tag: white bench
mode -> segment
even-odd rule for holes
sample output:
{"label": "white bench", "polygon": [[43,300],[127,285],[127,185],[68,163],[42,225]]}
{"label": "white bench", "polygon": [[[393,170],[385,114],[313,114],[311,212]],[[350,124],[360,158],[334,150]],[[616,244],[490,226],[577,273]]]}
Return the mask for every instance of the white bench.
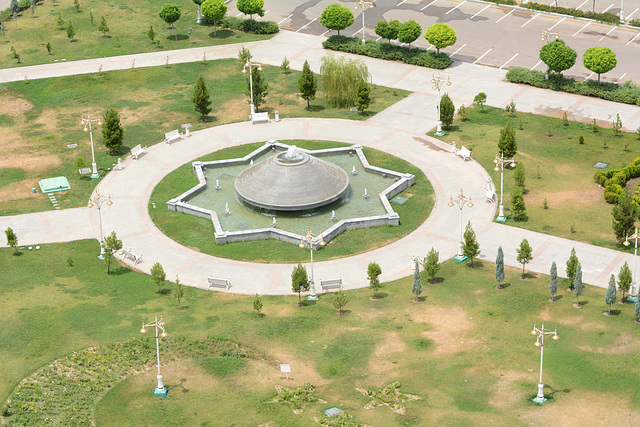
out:
{"label": "white bench", "polygon": [[320,280],[321,292],[326,292],[330,289],[334,289],[337,288],[342,291],[342,281],[341,277],[336,279],[330,279],[326,280],[322,279]]}
{"label": "white bench", "polygon": [[133,259],[133,263],[134,267],[138,262],[140,262],[142,258],[142,255],[138,255],[134,253],[130,250],[123,249],[123,257],[122,259],[124,262],[125,258],[130,258],[132,261]]}
{"label": "white bench", "polygon": [[485,200],[487,203],[491,203],[495,202],[497,196],[495,186],[492,181],[489,177],[485,190]]}
{"label": "white bench", "polygon": [[131,151],[131,156],[137,160],[139,156],[146,152],[146,147],[142,147],[141,144],[138,144],[138,145],[132,148]]}
{"label": "white bench", "polygon": [[208,288],[211,289],[212,287],[223,288],[227,291],[228,291],[231,286],[231,282],[230,279],[223,279],[211,277],[208,277]]}
{"label": "white bench", "polygon": [[454,145],[454,151],[455,155],[459,156],[465,161],[471,158],[471,154],[470,150],[463,146],[459,149],[456,149]]}
{"label": "white bench", "polygon": [[165,138],[164,142],[171,144],[169,143],[171,143],[182,139],[182,135],[180,133],[178,129],[172,131],[171,132],[165,133]]}
{"label": "white bench", "polygon": [[252,124],[263,122],[269,123],[269,114],[268,112],[265,112],[261,113],[254,113],[252,116]]}

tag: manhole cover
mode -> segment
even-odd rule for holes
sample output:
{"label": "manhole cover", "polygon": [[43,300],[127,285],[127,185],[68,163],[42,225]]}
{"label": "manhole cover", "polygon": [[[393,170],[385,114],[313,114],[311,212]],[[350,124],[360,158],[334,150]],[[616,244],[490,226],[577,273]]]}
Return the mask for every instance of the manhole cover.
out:
{"label": "manhole cover", "polygon": [[399,204],[401,205],[407,201],[409,199],[399,196],[397,196],[391,200],[392,203]]}
{"label": "manhole cover", "polygon": [[595,163],[594,167],[597,168],[604,168],[608,166],[608,164],[606,163],[600,162],[596,162],[598,163]]}

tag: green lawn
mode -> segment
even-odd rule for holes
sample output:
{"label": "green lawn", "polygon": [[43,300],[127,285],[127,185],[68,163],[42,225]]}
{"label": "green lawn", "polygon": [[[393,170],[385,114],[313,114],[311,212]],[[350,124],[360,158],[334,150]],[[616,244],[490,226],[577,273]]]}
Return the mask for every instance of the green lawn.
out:
{"label": "green lawn", "polygon": [[[34,19],[29,9],[21,12],[16,20],[10,19],[5,22],[5,37],[1,45],[0,67],[5,68],[48,63],[63,59],[67,61],[138,53],[247,42],[268,39],[272,35],[257,35],[218,28],[216,37],[212,26],[196,25],[197,5],[190,0],[177,0],[172,2],[181,8],[182,15],[174,25],[179,38],[176,42],[171,26],[165,23],[159,16],[160,9],[167,2],[163,0],[147,0],[140,2],[130,2],[123,0],[80,0],[80,11],[75,9],[73,0],[55,0],[57,2],[45,1],[36,6]],[[106,20],[109,30],[105,35],[98,30],[103,16]],[[75,36],[72,42],[67,36],[67,29],[70,23],[74,26]],[[151,25],[156,35],[154,44],[147,36]],[[11,45],[20,56],[19,64],[10,51]],[[48,42],[51,46],[51,55],[45,49]],[[62,27],[58,26],[59,16],[63,21]],[[187,35],[190,27],[193,31],[191,38]],[[91,13],[94,18],[91,24]]]}
{"label": "green lawn", "polygon": [[[210,220],[166,209],[166,202],[196,185],[198,181],[192,171],[191,162],[178,168],[166,176],[155,188],[149,200],[149,213],[155,224],[167,235],[181,244],[208,254],[227,258],[260,262],[303,262],[308,256],[308,252],[288,243],[274,239],[230,243],[221,245],[215,243],[213,226]],[[395,241],[419,227],[428,218],[435,202],[435,196],[433,188],[422,171],[406,161],[377,150],[365,148],[364,151],[371,165],[415,175],[415,184],[400,194],[409,200],[404,203],[391,205],[400,216],[400,226],[381,226],[368,229],[347,230],[314,255],[320,260],[338,258],[368,251]],[[198,160],[206,161],[242,157],[263,145],[262,142],[219,150]],[[307,149],[322,149],[348,145],[342,143],[327,141],[299,140],[281,141]],[[161,208],[152,209],[152,203]]]}
{"label": "green lawn", "polygon": [[[322,296],[319,301],[296,308],[297,296],[264,296],[263,316],[258,316],[251,308],[253,297],[187,289],[181,311],[168,293],[158,294],[150,277],[119,266],[110,277],[104,265],[96,259],[97,241],[48,245],[15,257],[11,248],[0,249],[0,261],[4,273],[0,296],[4,302],[2,330],[0,334],[0,398],[3,402],[22,378],[64,356],[89,346],[114,343],[138,336],[141,322],[153,320],[154,314],[163,314],[170,336],[175,340],[210,336],[231,340],[265,356],[242,361],[187,355],[163,368],[164,379],[171,392],[166,400],[152,396],[156,376],[152,369],[116,384],[96,405],[94,422],[99,425],[155,425],[168,422],[183,425],[270,424],[312,426],[323,410],[336,406],[352,414],[358,422],[373,425],[527,425],[591,425],[595,423],[624,424],[637,417],[640,392],[637,381],[640,370],[636,360],[638,325],[633,322],[633,304],[614,305],[612,317],[605,317],[604,290],[586,286],[582,297],[583,309],[571,307],[576,297],[562,289],[556,303],[548,302],[548,276],[519,280],[519,269],[506,268],[505,290],[494,290],[494,264],[479,260],[477,269],[453,261],[443,264],[438,285],[427,285],[423,275],[423,303],[412,303],[412,276],[384,285],[378,301],[370,301],[370,289],[350,291],[346,315],[336,316],[332,295]],[[369,399],[354,389],[383,386],[397,380],[403,392],[419,395],[422,399],[405,403],[406,413],[397,415],[385,407],[363,409]],[[301,415],[294,415],[287,403],[272,403],[276,385],[298,386],[308,381],[317,386],[314,395],[328,402],[309,404]],[[547,341],[544,362],[545,391],[550,399],[542,408],[529,401],[536,393],[540,353],[530,332],[534,323],[544,322],[547,328],[558,328],[559,341]],[[278,363],[291,363],[293,380],[285,381],[278,369]],[[65,262],[70,255],[75,266],[71,267]]]}
{"label": "green lawn", "polygon": [[[0,215],[9,215],[54,209],[48,199],[41,194],[32,194],[31,190],[40,179],[58,176],[67,176],[72,190],[56,195],[62,208],[84,206],[99,180],[80,179],[73,162],[78,155],[91,164],[90,138],[80,124],[80,117],[100,117],[110,106],[119,112],[125,133],[124,145],[116,155],[111,155],[103,145],[100,126],[95,129],[94,136],[97,166],[103,175],[117,162],[117,158],[127,156],[131,147],[138,144],[149,146],[162,140],[165,132],[178,128],[184,123],[193,123],[192,130],[246,120],[249,112],[246,77],[241,71],[236,60],[224,60],[135,69],[58,78],[0,84],[0,102],[5,107],[0,118],[0,130],[7,138],[0,145],[0,168],[24,169],[24,177],[18,181],[0,178]],[[283,74],[279,67],[264,66],[264,73],[270,89],[265,103],[259,110],[273,112],[278,110],[282,118],[295,117],[327,117],[360,120],[368,118],[405,97],[409,92],[380,87],[373,87],[371,107],[364,116],[356,112],[330,107],[324,100],[321,87],[310,111],[306,111],[306,102],[297,95],[297,83],[300,73]],[[210,92],[213,110],[205,123],[199,122],[191,100],[194,84],[200,74],[204,76]],[[77,144],[77,148],[66,148],[70,144]],[[72,86],[74,91],[64,90]]]}
{"label": "green lawn", "polygon": [[[611,225],[611,211],[613,206],[605,202],[603,189],[596,184],[593,178],[595,173],[601,170],[593,167],[597,161],[609,164],[604,170],[625,166],[640,155],[640,143],[636,134],[624,133],[619,137],[615,137],[611,129],[602,127],[594,134],[590,124],[570,121],[568,126],[563,126],[563,119],[518,112],[514,118],[502,110],[484,106],[484,113],[478,108],[471,108],[471,120],[463,122],[457,117],[451,129],[443,139],[448,142],[454,141],[472,150],[472,156],[488,171],[497,187],[498,197],[500,190],[500,173],[493,170],[500,130],[509,120],[516,131],[518,150],[515,160],[525,166],[527,191],[525,199],[529,221],[517,222],[508,219],[506,224],[602,246],[620,249],[624,247],[616,244]],[[504,177],[505,215],[510,216],[510,194],[514,186],[513,171],[505,168]],[[635,193],[637,184],[633,184],[629,189]],[[584,136],[584,144],[579,144],[579,136]],[[545,198],[549,209],[543,207]],[[518,129],[521,123],[523,130]],[[624,152],[625,145],[628,151]]]}

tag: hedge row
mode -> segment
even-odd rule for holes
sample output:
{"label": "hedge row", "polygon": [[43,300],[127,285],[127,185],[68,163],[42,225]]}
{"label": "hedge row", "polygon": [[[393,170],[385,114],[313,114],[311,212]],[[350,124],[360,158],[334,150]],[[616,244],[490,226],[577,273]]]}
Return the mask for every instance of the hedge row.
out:
{"label": "hedge row", "polygon": [[590,96],[621,103],[640,105],[640,88],[629,81],[621,85],[613,83],[604,82],[598,85],[596,80],[577,81],[572,78],[567,78],[555,73],[550,73],[548,80],[545,80],[545,72],[520,68],[514,68],[509,70],[506,76],[507,80],[513,83],[519,83],[531,85],[536,87],[568,92],[581,95]]}
{"label": "hedge row", "polygon": [[534,2],[526,3],[526,8],[547,12],[551,12],[578,17],[586,18],[617,25],[620,24],[620,17],[610,12],[598,13],[571,8],[560,7],[556,7],[549,5]]}
{"label": "hedge row", "polygon": [[408,64],[437,69],[444,69],[451,65],[452,61],[447,53],[436,54],[435,52],[426,50],[419,48],[411,48],[403,46],[389,45],[388,42],[379,42],[371,40],[366,40],[366,44],[362,44],[362,38],[333,35],[323,42],[324,48],[332,50],[367,56],[380,59],[391,60],[398,60]]}
{"label": "hedge row", "polygon": [[485,0],[485,1],[497,4],[510,5],[517,5],[518,3],[514,0]]}
{"label": "hedge row", "polygon": [[612,204],[617,203],[620,196],[623,192],[623,188],[629,180],[640,177],[640,157],[639,157],[625,167],[611,170],[606,172],[599,172],[595,174],[594,178],[597,183],[605,187],[604,196],[606,201]]}
{"label": "hedge row", "polygon": [[[253,25],[250,19],[246,19],[229,16],[224,18],[216,24],[221,27],[246,32],[252,32],[256,34],[274,34],[279,32],[279,25],[274,21],[259,21],[253,20]],[[203,25],[213,25],[213,22],[209,20],[203,15]]]}

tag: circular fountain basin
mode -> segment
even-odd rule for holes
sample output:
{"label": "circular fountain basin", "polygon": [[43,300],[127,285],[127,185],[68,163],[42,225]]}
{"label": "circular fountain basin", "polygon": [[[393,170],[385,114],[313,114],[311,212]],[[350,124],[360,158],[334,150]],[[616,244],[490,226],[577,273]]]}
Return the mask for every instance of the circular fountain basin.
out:
{"label": "circular fountain basin", "polygon": [[343,169],[338,166],[295,149],[275,155],[264,161],[248,168],[238,175],[234,183],[236,193],[240,199],[251,205],[268,210],[293,211],[311,209],[326,205],[340,199],[347,193],[349,185],[349,176]]}

